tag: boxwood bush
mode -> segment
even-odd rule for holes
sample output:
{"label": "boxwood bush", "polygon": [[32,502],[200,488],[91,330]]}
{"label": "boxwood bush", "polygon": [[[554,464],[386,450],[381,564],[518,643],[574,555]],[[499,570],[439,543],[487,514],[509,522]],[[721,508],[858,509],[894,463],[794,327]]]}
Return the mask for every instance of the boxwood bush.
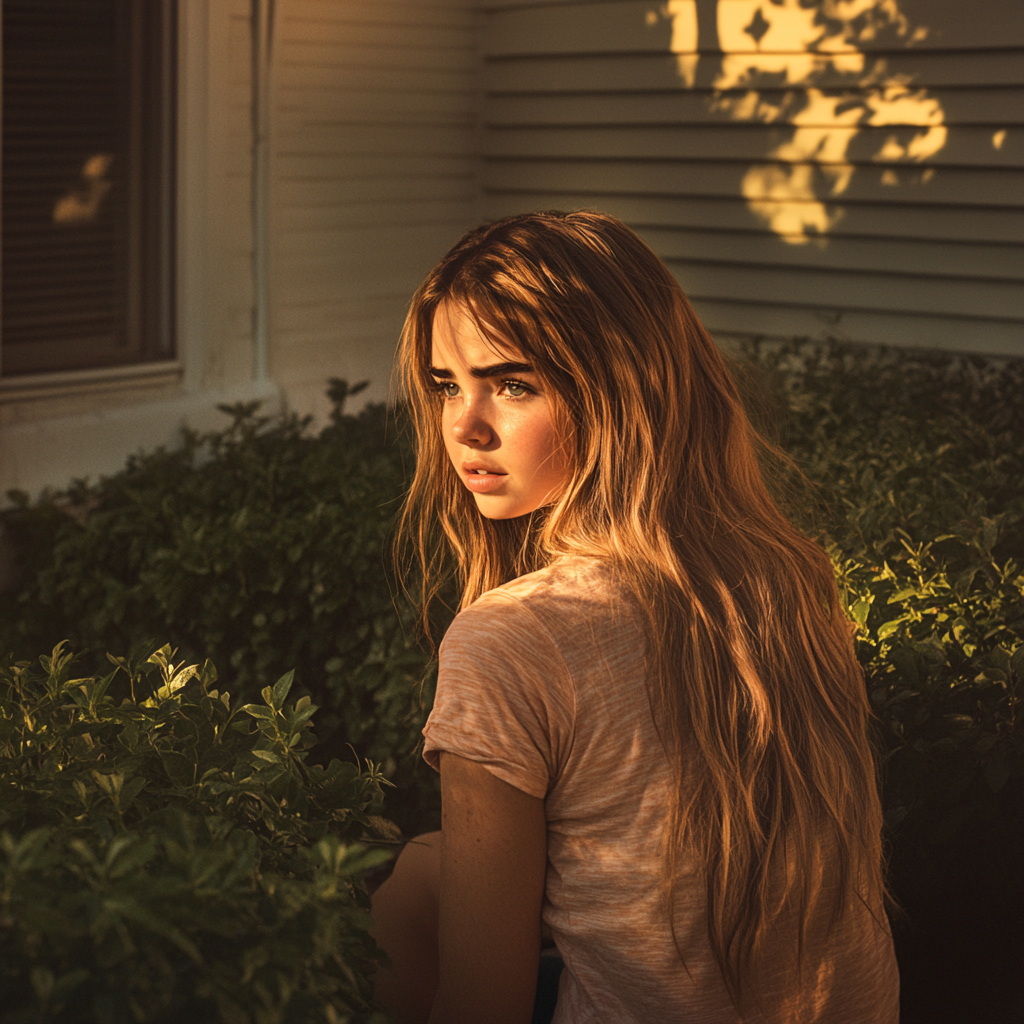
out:
{"label": "boxwood bush", "polygon": [[332,760],[326,767],[307,764],[314,707],[307,697],[287,705],[291,679],[286,674],[253,705],[218,691],[213,665],[174,664],[169,646],[141,658],[112,657],[117,668],[102,677],[79,677],[61,644],[35,668],[22,661],[0,667],[0,1022],[93,1022],[311,1022],[370,1021],[368,976],[376,948],[367,935],[369,920],[361,875],[390,855],[358,842],[389,835],[387,825],[372,815],[380,804],[382,779],[375,767]]}
{"label": "boxwood bush", "polygon": [[787,488],[794,514],[829,547],[857,635],[857,646],[877,724],[886,818],[890,828],[892,886],[906,913],[897,920],[897,945],[902,975],[904,1024],[1020,1021],[1024,1015],[1024,871],[1024,737],[1018,720],[1024,669],[1024,362],[798,342],[750,347],[744,367],[762,423],[783,444],[813,486]]}
{"label": "boxwood bush", "polygon": [[[1017,718],[1024,654],[1024,362],[796,341],[748,345],[738,364],[756,421],[786,450],[802,474],[772,473],[792,514],[830,550],[852,620],[871,702],[877,714],[885,806],[893,852],[894,887],[910,918],[901,952],[905,991],[912,993],[915,948],[926,972],[938,954],[913,928],[948,937],[957,929],[973,943],[969,918],[998,921],[1007,957],[1024,948],[1024,889],[1018,864],[1024,861],[1024,747]],[[388,814],[408,832],[437,826],[437,781],[418,759],[419,732],[432,695],[431,664],[414,639],[400,581],[388,579],[387,536],[411,467],[398,412],[372,405],[353,417],[342,406],[357,389],[336,380],[332,422],[317,435],[295,417],[268,418],[252,406],[232,407],[224,431],[186,436],[180,449],[135,457],[121,474],[31,501],[18,494],[0,520],[17,557],[20,583],[0,597],[0,646],[28,658],[66,638],[98,661],[147,637],[173,636],[190,662],[209,657],[232,672],[234,690],[252,702],[264,681],[294,669],[297,688],[317,702],[324,741],[309,757],[325,763],[351,745],[399,786],[388,799]],[[914,997],[952,1006],[941,985],[921,982]],[[905,1007],[905,1021],[955,1019],[930,1010],[917,1017]],[[1010,967],[989,950],[993,978]]]}
{"label": "boxwood bush", "polygon": [[991,818],[1008,781],[1024,776],[1024,743],[1015,723],[1024,659],[1024,362],[793,343],[781,346],[751,346],[747,361],[766,396],[770,427],[812,483],[811,506],[795,511],[828,545],[857,635],[858,653],[865,668],[869,695],[885,730],[888,819],[893,828],[916,823],[937,841],[975,832],[980,818]]}
{"label": "boxwood bush", "polygon": [[0,597],[0,648],[30,659],[62,640],[92,655],[91,670],[101,672],[107,651],[122,651],[145,639],[173,636],[183,659],[198,662],[207,657],[231,672],[234,691],[254,701],[264,681],[294,670],[296,686],[321,706],[317,725],[323,743],[311,756],[319,761],[348,756],[349,747],[378,764],[398,786],[388,810],[408,831],[431,827],[438,799],[435,775],[416,756],[419,734],[432,694],[431,665],[413,636],[409,606],[399,598],[402,582],[390,578],[386,536],[404,489],[409,460],[393,413],[376,404],[351,417],[342,411],[347,398],[361,389],[336,380],[329,391],[335,407],[329,426],[314,436],[306,419],[262,416],[254,404],[223,408],[230,421],[224,430],[201,435],[186,431],[181,448],[133,457],[121,473],[92,485],[81,482],[32,504],[21,494],[0,518],[16,557],[21,586]]}

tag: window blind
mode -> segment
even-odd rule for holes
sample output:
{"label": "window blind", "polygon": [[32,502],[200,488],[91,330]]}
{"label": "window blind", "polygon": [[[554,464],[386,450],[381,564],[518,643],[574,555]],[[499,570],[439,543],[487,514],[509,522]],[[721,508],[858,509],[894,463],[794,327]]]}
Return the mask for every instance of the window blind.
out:
{"label": "window blind", "polygon": [[172,201],[172,22],[169,4],[120,0],[3,0],[2,372],[4,376],[141,362],[173,356],[173,330],[170,321],[170,205]]}

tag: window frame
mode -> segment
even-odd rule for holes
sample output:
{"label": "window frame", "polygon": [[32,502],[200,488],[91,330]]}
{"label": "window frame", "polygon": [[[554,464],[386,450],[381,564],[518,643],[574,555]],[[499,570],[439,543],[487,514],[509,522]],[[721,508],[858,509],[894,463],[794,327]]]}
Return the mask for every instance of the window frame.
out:
{"label": "window frame", "polygon": [[[52,368],[5,369],[0,315],[0,400],[6,402],[18,397],[80,389],[93,390],[104,380],[123,386],[128,381],[152,383],[181,377],[181,363],[177,331],[178,241],[179,56],[183,4],[173,0],[147,0],[144,7],[127,0],[130,59],[128,217],[126,241],[122,244],[123,278],[127,295],[121,317],[125,344],[108,343],[91,365],[68,368],[64,359]],[[69,338],[61,348],[71,349],[77,342]]]}

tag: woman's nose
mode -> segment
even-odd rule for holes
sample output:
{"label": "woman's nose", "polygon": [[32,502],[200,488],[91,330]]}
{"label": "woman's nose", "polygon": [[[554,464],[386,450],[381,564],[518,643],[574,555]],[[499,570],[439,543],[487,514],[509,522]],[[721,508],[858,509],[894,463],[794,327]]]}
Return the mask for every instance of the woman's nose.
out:
{"label": "woman's nose", "polygon": [[480,416],[472,406],[466,406],[451,427],[453,437],[460,443],[468,445],[486,445],[491,441],[493,433],[485,419]]}

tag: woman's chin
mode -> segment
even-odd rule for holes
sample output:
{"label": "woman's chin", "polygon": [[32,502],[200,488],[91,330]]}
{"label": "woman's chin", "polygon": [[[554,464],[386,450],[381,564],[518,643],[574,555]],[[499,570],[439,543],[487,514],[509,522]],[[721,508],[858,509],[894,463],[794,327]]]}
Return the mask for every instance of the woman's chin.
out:
{"label": "woman's chin", "polygon": [[534,507],[510,500],[506,497],[481,494],[474,494],[475,502],[479,511],[484,518],[495,520],[503,520],[516,518],[527,515],[536,509]]}

